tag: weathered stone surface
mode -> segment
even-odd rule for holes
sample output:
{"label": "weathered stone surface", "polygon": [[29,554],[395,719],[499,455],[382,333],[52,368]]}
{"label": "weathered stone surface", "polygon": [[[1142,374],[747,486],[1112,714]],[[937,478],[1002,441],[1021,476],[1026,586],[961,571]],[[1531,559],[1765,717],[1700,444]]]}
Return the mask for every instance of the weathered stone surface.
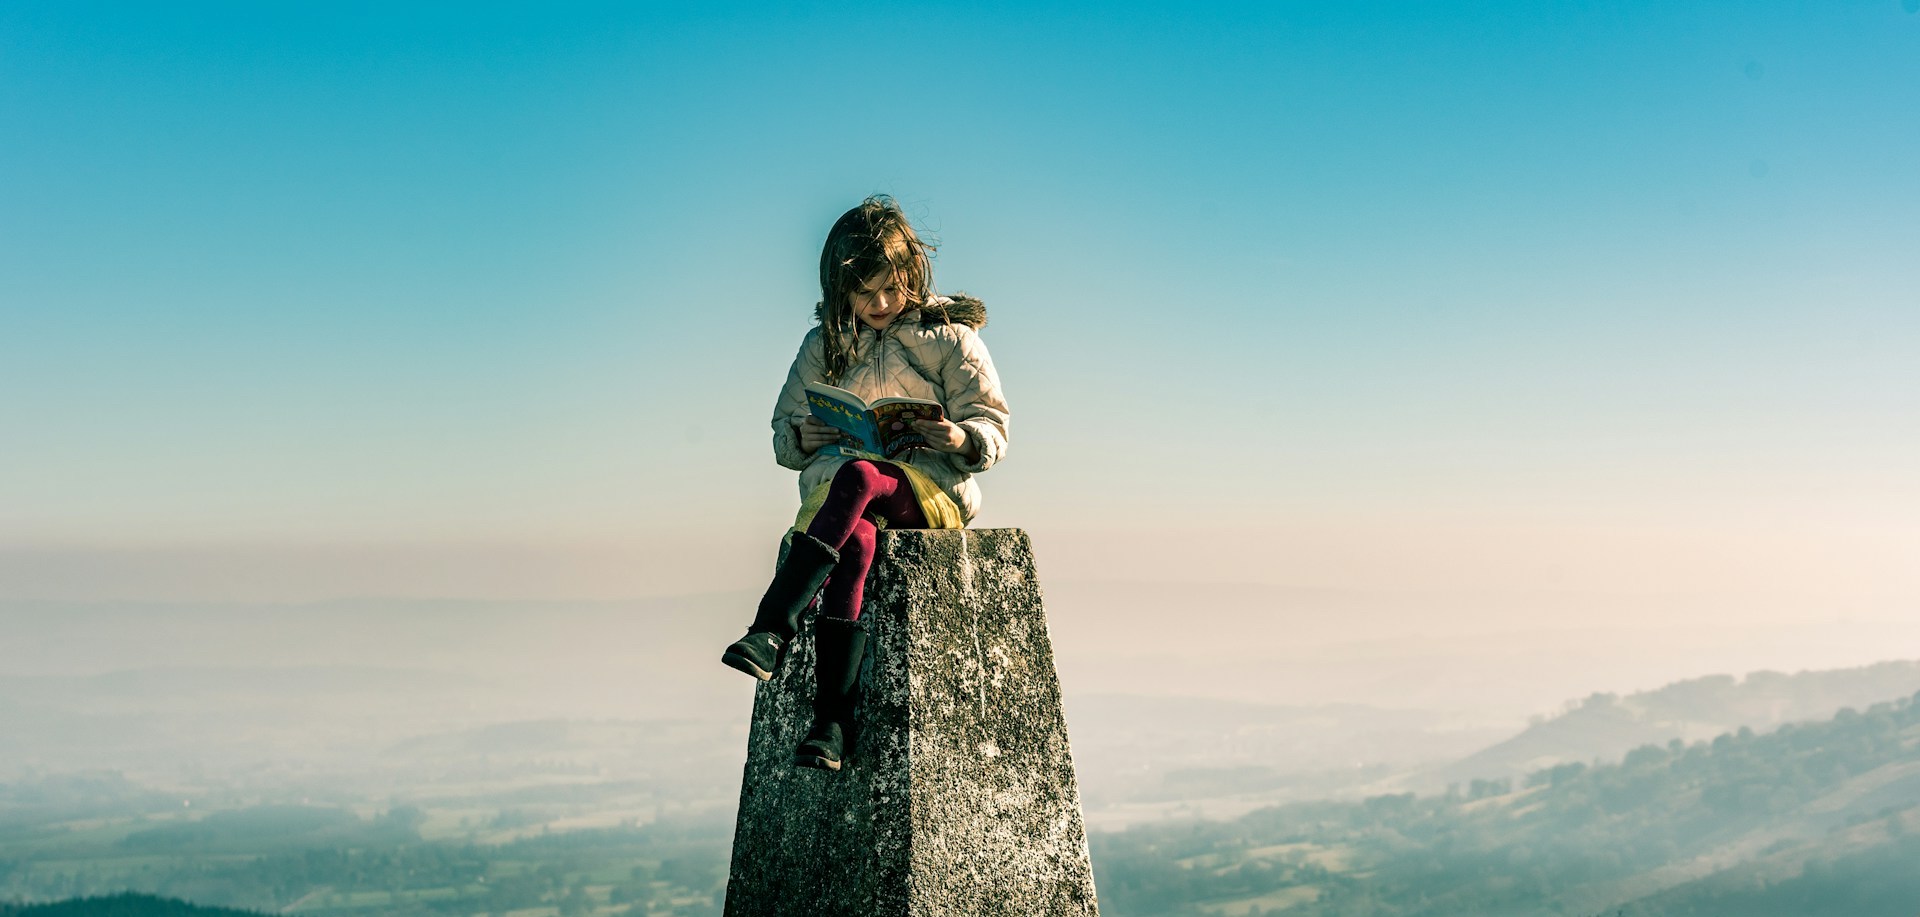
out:
{"label": "weathered stone surface", "polygon": [[862,614],[870,633],[859,730],[844,768],[836,772],[794,767],[791,757],[811,721],[813,648],[811,624],[804,627],[782,670],[757,690],[726,902],[727,917],[934,915],[1096,915],[1097,905],[1056,672],[1029,541],[1021,529],[882,532]]}

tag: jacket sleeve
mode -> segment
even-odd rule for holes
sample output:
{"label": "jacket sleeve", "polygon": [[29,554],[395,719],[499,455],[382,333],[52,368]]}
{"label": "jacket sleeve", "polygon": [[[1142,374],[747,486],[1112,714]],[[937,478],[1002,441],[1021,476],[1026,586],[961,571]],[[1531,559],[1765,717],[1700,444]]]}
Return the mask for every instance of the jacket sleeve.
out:
{"label": "jacket sleeve", "polygon": [[988,470],[1003,457],[1007,449],[1009,412],[993,362],[984,344],[973,329],[964,325],[948,325],[957,335],[957,346],[949,359],[943,361],[941,384],[946,394],[949,419],[963,429],[971,443],[978,448],[979,462],[968,462],[962,454],[948,456],[954,467],[965,472],[978,473]]}
{"label": "jacket sleeve", "polygon": [[802,343],[776,401],[771,422],[774,455],[779,465],[796,470],[803,470],[816,456],[801,449],[797,434],[797,424],[811,413],[807,403],[805,386],[811,382],[824,381],[824,365],[823,342],[818,328],[809,332]]}

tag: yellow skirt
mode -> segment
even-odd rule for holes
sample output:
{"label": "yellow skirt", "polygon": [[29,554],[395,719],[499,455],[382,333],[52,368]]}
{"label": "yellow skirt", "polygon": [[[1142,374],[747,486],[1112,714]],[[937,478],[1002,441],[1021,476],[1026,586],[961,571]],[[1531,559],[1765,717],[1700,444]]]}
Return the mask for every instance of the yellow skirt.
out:
{"label": "yellow skirt", "polygon": [[[878,459],[864,460],[893,465],[901,470],[907,477],[923,515],[931,529],[960,529],[965,524],[960,510],[948,494],[923,472],[907,463]],[[824,503],[832,483],[831,479],[818,485],[804,498],[792,528],[797,531],[804,531]],[[886,520],[870,513],[868,517],[878,529],[886,528]]]}

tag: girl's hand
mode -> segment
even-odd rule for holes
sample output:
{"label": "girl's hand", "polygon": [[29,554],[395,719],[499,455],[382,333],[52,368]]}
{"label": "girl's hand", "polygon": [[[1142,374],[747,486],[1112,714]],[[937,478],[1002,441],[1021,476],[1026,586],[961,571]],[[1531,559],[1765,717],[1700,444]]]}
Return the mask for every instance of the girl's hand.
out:
{"label": "girl's hand", "polygon": [[805,416],[797,426],[799,448],[807,454],[812,454],[824,447],[838,442],[841,436],[839,431],[811,416]]}
{"label": "girl's hand", "polygon": [[977,449],[964,429],[943,418],[936,420],[919,420],[912,422],[913,429],[927,440],[929,447],[942,452],[963,455],[969,462],[977,463],[980,457]]}

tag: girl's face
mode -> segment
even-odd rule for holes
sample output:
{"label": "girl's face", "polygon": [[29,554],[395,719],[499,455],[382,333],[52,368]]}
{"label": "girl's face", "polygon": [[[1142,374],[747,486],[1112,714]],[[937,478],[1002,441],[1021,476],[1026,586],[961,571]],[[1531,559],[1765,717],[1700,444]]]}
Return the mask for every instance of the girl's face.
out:
{"label": "girl's face", "polygon": [[881,271],[868,278],[849,294],[853,311],[859,320],[877,331],[883,330],[900,314],[910,308],[907,293],[892,271]]}

